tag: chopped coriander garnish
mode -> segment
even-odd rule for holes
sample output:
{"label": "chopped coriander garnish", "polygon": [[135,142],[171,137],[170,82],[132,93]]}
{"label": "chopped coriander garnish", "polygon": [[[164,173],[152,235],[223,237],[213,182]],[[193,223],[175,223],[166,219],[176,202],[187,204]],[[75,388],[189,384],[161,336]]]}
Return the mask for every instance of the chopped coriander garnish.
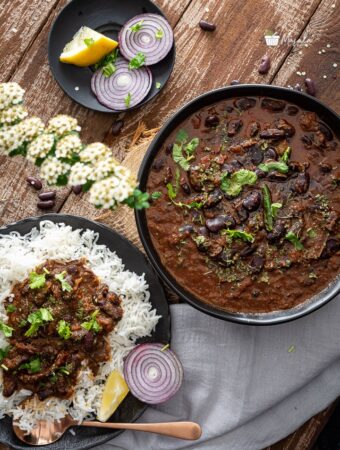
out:
{"label": "chopped coriander garnish", "polygon": [[291,147],[287,147],[280,159],[282,161],[286,163],[288,162],[291,154],[291,149],[292,151]]}
{"label": "chopped coriander garnish", "polygon": [[240,230],[225,229],[222,233],[226,235],[232,239],[241,239],[247,242],[251,242],[250,243],[254,242],[255,239],[253,235],[244,231]]}
{"label": "chopped coriander garnish", "polygon": [[138,22],[132,26],[131,25],[130,29],[132,32],[136,32],[140,30],[143,26],[144,20],[140,20],[142,21]]}
{"label": "chopped coriander garnish", "polygon": [[159,351],[163,352],[167,350],[169,347],[170,349],[170,344],[165,344],[167,345],[164,345],[162,349]]}
{"label": "chopped coriander garnish", "polygon": [[13,333],[14,329],[11,327],[7,325],[2,321],[0,319],[0,330],[4,335],[6,337],[11,337]]}
{"label": "chopped coriander garnish", "polygon": [[41,326],[48,322],[53,321],[53,317],[49,310],[45,308],[40,308],[40,309],[34,312],[29,315],[27,321],[31,324],[30,328],[26,331],[25,335],[26,337],[30,337],[36,333],[40,327]]}
{"label": "chopped coriander garnish", "polygon": [[22,319],[19,324],[19,326],[18,324],[19,328],[22,328],[26,326],[27,324],[27,320],[23,319]]}
{"label": "chopped coriander garnish", "polygon": [[150,197],[152,200],[156,200],[160,198],[162,195],[162,193],[158,191],[154,191],[156,192],[151,193]]}
{"label": "chopped coriander garnish", "polygon": [[27,369],[29,373],[37,373],[41,371],[41,361],[39,357],[36,358],[32,360],[27,363],[22,364],[19,366],[19,370]]}
{"label": "chopped coriander garnish", "polygon": [[269,189],[267,185],[263,185],[265,186],[262,186],[263,200],[264,212],[265,224],[267,231],[271,231],[273,230],[273,226],[274,220],[277,216],[278,210],[283,207],[281,203],[272,203],[271,194]]}
{"label": "chopped coriander garnish", "polygon": [[97,333],[100,331],[101,331],[101,327],[98,323],[96,318],[99,313],[99,310],[97,310],[93,312],[90,317],[90,320],[81,324],[81,327],[87,330],[88,331],[93,331]]}
{"label": "chopped coriander garnish", "polygon": [[304,249],[304,247],[302,243],[300,241],[298,237],[294,232],[290,231],[286,234],[285,239],[287,240],[293,244],[296,249],[300,251]]}
{"label": "chopped coriander garnish", "polygon": [[109,77],[116,71],[116,67],[113,63],[109,63],[103,67],[102,71],[104,76],[108,78]]}
{"label": "chopped coriander garnish", "polygon": [[70,374],[72,367],[73,366],[67,365],[63,366],[62,366],[58,369],[60,373],[64,374],[65,375],[70,375]]}
{"label": "chopped coriander garnish", "polygon": [[104,57],[101,61],[94,65],[94,69],[96,70],[100,68],[102,68],[102,73],[103,71],[104,76],[109,76],[113,74],[111,73],[114,73],[116,69],[114,65],[117,59],[118,55],[118,49],[117,49],[112,52]]}
{"label": "chopped coriander garnish", "polygon": [[72,292],[72,287],[64,278],[67,273],[66,271],[61,272],[63,273],[57,274],[55,275],[55,279],[61,282],[62,291]]}
{"label": "chopped coriander garnish", "polygon": [[[188,135],[185,130],[181,129],[177,134],[175,142],[173,146],[172,155],[175,162],[180,165],[183,170],[188,171],[190,166],[189,161],[193,159],[195,151],[199,145],[200,141],[197,137],[188,142]],[[186,155],[184,157],[183,151]]]}
{"label": "chopped coriander garnish", "polygon": [[234,172],[229,178],[229,174],[224,174],[222,177],[220,186],[222,191],[226,192],[230,196],[235,197],[241,193],[243,186],[247,185],[251,185],[255,184],[257,180],[257,176],[255,172],[246,169],[242,169],[236,172]]}
{"label": "chopped coriander garnish", "polygon": [[314,229],[310,228],[308,229],[307,230],[307,236],[310,238],[314,238],[318,235],[317,234]]}
{"label": "chopped coriander garnish", "polygon": [[92,46],[94,43],[95,42],[93,38],[85,38],[84,41],[85,45],[88,47]]}
{"label": "chopped coriander garnish", "polygon": [[171,201],[173,201],[177,196],[178,191],[179,187],[180,172],[179,169],[176,169],[175,180],[175,185],[173,185],[170,183],[169,182],[166,186],[168,191],[168,196]]}
{"label": "chopped coriander garnish", "polygon": [[162,85],[161,84],[160,82],[156,82],[156,88],[159,89],[160,89]]}
{"label": "chopped coriander garnish", "polygon": [[40,274],[34,271],[29,274],[29,285],[30,289],[38,289],[44,286],[44,285],[46,281],[46,273]]}
{"label": "chopped coriander garnish", "polygon": [[270,161],[266,163],[259,164],[258,168],[265,172],[276,171],[282,173],[287,173],[289,169],[288,165],[283,161]]}
{"label": "chopped coriander garnish", "polygon": [[60,320],[57,327],[57,331],[60,337],[61,337],[66,340],[68,340],[71,336],[72,333],[71,332],[70,324],[68,323],[64,320]]}
{"label": "chopped coriander garnish", "polygon": [[126,97],[124,99],[125,104],[128,109],[130,107],[131,99],[131,93],[128,93]]}
{"label": "chopped coriander garnish", "polygon": [[164,35],[164,31],[160,28],[156,31],[155,35],[156,39],[160,40],[162,39]]}
{"label": "chopped coriander garnish", "polygon": [[288,351],[287,349],[288,353],[292,353],[295,352],[296,349],[294,345],[291,345],[288,349]]}
{"label": "chopped coriander garnish", "polygon": [[141,52],[139,52],[129,63],[128,68],[131,70],[137,69],[144,65],[145,63],[146,55]]}
{"label": "chopped coriander garnish", "polygon": [[9,304],[6,309],[7,314],[8,313],[12,313],[16,311],[16,309],[15,305],[11,304]]}
{"label": "chopped coriander garnish", "polygon": [[10,348],[10,346],[7,347],[2,349],[0,347],[0,362],[2,362],[7,356],[9,352]]}

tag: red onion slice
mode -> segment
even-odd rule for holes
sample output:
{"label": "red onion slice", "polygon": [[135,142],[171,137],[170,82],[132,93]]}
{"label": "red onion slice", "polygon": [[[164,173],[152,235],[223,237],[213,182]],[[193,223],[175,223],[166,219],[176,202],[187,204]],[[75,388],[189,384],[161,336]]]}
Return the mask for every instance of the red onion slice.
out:
{"label": "red onion slice", "polygon": [[169,349],[164,349],[164,344],[154,343],[148,343],[144,344],[140,344],[131,351],[126,358],[124,364],[124,378],[129,387],[131,392],[135,397],[144,402],[150,404],[157,404],[162,403],[170,399],[179,389],[183,380],[183,368],[177,356]]}
{"label": "red onion slice", "polygon": [[[145,63],[147,66],[155,64],[165,58],[172,48],[174,40],[173,31],[170,25],[164,17],[156,14],[141,14],[131,19],[124,25],[119,34],[119,43],[120,51],[125,58],[132,60],[139,52],[143,53],[146,57]],[[137,31],[132,31],[130,28],[137,24],[141,24],[141,28]]]}
{"label": "red onion slice", "polygon": [[[122,57],[118,57],[115,64],[116,70],[109,78],[103,75],[102,69],[98,69],[94,74],[91,80],[91,88],[100,103],[109,108],[115,110],[126,110],[140,103],[148,94],[152,85],[152,75],[150,70],[146,67],[142,67],[136,70],[128,70],[128,61]],[[130,97],[130,101],[126,105],[128,96]]]}

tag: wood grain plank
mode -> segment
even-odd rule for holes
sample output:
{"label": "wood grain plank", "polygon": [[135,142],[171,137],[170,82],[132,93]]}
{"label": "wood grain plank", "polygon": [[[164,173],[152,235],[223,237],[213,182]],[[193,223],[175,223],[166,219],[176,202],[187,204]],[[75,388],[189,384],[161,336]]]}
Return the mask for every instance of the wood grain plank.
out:
{"label": "wood grain plank", "polygon": [[0,3],[0,34],[1,38],[0,55],[0,67],[1,81],[7,81],[22,57],[34,40],[47,19],[49,15],[59,0],[2,0]]}
{"label": "wood grain plank", "polygon": [[339,89],[340,47],[339,21],[340,13],[340,2],[332,0],[323,0],[310,21],[282,67],[274,78],[273,83],[278,85],[295,86],[297,82],[304,88],[304,78],[309,77],[315,81],[317,88],[317,98],[323,101],[338,112],[340,112],[340,93]]}

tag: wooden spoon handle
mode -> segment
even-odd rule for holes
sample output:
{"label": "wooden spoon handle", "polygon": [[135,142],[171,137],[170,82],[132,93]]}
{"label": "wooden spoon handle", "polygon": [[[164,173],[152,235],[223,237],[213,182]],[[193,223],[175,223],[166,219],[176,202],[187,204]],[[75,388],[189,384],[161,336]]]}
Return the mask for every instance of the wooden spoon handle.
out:
{"label": "wooden spoon handle", "polygon": [[116,429],[120,429],[149,432],[155,433],[177,438],[189,440],[195,440],[199,439],[202,433],[200,425],[196,423],[192,422],[179,422],[157,423],[144,424],[136,423],[108,423],[84,421],[80,426],[104,428]]}

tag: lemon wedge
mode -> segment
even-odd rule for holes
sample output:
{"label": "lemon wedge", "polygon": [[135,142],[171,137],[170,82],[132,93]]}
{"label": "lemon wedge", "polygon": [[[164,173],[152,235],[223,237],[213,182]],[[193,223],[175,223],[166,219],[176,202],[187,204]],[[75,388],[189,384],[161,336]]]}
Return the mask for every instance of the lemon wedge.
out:
{"label": "lemon wedge", "polygon": [[105,56],[114,50],[118,46],[117,42],[90,28],[85,26],[84,26],[74,35],[73,40],[67,43],[60,57],[60,61],[64,63],[73,64],[77,66],[84,67],[90,66],[97,63]]}
{"label": "lemon wedge", "polygon": [[97,416],[98,420],[102,422],[106,422],[116,410],[128,393],[129,389],[123,377],[119,372],[115,370],[109,376],[107,380],[104,388],[102,400],[100,408]]}

